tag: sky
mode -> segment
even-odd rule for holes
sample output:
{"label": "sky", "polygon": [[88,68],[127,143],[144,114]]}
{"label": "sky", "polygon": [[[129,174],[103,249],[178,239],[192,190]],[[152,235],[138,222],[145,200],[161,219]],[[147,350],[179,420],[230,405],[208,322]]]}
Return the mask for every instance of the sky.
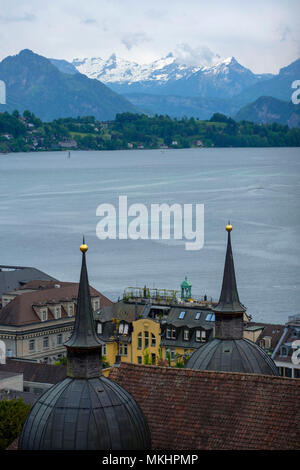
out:
{"label": "sky", "polygon": [[300,57],[300,0],[186,0],[88,0],[84,1],[72,0],[0,0],[0,60],[9,55],[14,55],[23,49],[29,49],[48,58],[66,59],[70,61],[74,58],[95,57],[107,58],[114,53],[120,57],[140,63],[147,63],[165,56],[170,52],[174,53],[179,61],[191,65],[209,65],[221,58],[233,56],[243,65],[256,73],[278,73],[279,69]]}

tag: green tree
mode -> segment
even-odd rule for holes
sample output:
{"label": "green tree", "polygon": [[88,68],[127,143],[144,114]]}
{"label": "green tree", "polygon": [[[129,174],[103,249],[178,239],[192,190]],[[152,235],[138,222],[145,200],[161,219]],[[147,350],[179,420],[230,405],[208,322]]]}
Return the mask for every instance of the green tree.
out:
{"label": "green tree", "polygon": [[23,425],[29,412],[31,407],[25,403],[22,399],[18,398],[19,399],[5,400],[0,401],[0,449],[6,449],[13,441],[15,439],[20,435]]}
{"label": "green tree", "polygon": [[150,358],[150,353],[148,349],[144,349],[143,352],[143,363],[146,365],[151,365],[152,363],[151,356]]}
{"label": "green tree", "polygon": [[67,357],[65,356],[60,358],[53,364],[56,365],[67,365]]}

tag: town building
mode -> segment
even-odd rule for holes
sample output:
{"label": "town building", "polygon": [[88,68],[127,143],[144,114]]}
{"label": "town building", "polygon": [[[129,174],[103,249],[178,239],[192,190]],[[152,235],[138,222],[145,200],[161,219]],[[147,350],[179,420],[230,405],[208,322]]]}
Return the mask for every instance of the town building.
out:
{"label": "town building", "polygon": [[273,352],[272,357],[279,370],[280,375],[285,377],[300,378],[300,315],[289,316],[287,324],[286,323],[280,339]]}
{"label": "town building", "polygon": [[43,393],[66,376],[66,366],[60,365],[53,365],[27,360],[20,360],[12,358],[6,358],[6,362],[0,365],[0,374],[9,373],[16,377],[21,377],[18,383],[18,388],[12,385],[3,386],[3,388],[7,388],[13,390],[17,390],[30,393],[35,395],[36,399]]}
{"label": "town building", "polygon": [[[51,364],[55,362],[66,355],[65,343],[71,334],[74,325],[78,288],[78,283],[73,283],[44,280],[32,280],[13,291],[2,293],[2,307],[0,311],[0,338],[5,344],[6,350],[5,354],[9,357],[34,360]],[[111,306],[112,302],[91,286],[91,296],[93,308],[95,313],[103,306]]]}
{"label": "town building", "polygon": [[191,297],[191,285],[189,285],[188,298],[177,298],[177,291],[173,290],[141,288],[127,288],[123,295],[123,299],[110,306],[102,308],[96,316],[97,332],[104,344],[103,353],[109,366],[121,361],[129,362],[137,364],[155,364],[182,365],[189,355],[211,337],[214,326],[214,317],[211,309],[214,302],[205,295],[202,299],[196,300]]}
{"label": "town building", "polygon": [[278,324],[269,324],[265,323],[249,322],[244,328],[244,338],[245,338],[255,343],[264,350],[271,356],[280,339],[283,333],[284,329],[284,325]]}
{"label": "town building", "polygon": [[36,268],[30,267],[16,266],[0,265],[0,297],[6,292],[10,292],[17,289],[21,288],[25,284],[32,280],[43,280],[56,281],[58,280],[49,275],[41,271]]}

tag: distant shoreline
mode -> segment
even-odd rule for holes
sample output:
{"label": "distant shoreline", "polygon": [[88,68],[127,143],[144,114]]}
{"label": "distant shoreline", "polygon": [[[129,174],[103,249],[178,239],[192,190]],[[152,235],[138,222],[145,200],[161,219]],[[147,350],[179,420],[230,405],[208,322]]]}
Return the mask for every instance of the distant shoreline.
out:
{"label": "distant shoreline", "polygon": [[21,116],[17,110],[10,114],[6,112],[0,114],[0,153],[38,152],[43,151],[57,151],[72,152],[76,150],[159,150],[195,148],[265,148],[300,147],[300,128],[290,128],[286,125],[276,123],[268,124],[259,124],[247,121],[241,121],[237,122],[231,118],[216,112],[209,120],[203,121],[192,118],[174,119],[167,116],[158,116],[150,117],[144,114],[135,114],[129,113],[117,114],[114,121],[103,122],[97,121],[92,116],[57,119],[51,122],[43,122],[29,111],[25,111]]}

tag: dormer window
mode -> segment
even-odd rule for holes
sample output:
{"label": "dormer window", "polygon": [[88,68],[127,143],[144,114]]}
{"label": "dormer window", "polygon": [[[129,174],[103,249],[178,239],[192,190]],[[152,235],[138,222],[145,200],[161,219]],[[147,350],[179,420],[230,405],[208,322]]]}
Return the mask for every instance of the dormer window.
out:
{"label": "dormer window", "polygon": [[99,303],[100,305],[99,300],[95,300],[93,304],[94,304],[94,311],[97,311],[99,308]]}
{"label": "dormer window", "polygon": [[47,319],[47,309],[42,309],[41,312],[41,321],[46,321]]}
{"label": "dormer window", "polygon": [[61,307],[55,307],[55,318],[57,319],[61,318]]}
{"label": "dormer window", "polygon": [[189,339],[189,331],[190,330],[186,329],[184,331],[184,340],[188,341]]}
{"label": "dormer window", "polygon": [[183,311],[179,314],[179,319],[184,319],[185,315],[185,313],[187,312]]}
{"label": "dormer window", "polygon": [[69,305],[68,308],[68,316],[71,316],[69,317],[73,316],[73,305]]}
{"label": "dormer window", "polygon": [[201,342],[207,341],[206,340],[206,334],[205,330],[196,330],[196,341]]}

